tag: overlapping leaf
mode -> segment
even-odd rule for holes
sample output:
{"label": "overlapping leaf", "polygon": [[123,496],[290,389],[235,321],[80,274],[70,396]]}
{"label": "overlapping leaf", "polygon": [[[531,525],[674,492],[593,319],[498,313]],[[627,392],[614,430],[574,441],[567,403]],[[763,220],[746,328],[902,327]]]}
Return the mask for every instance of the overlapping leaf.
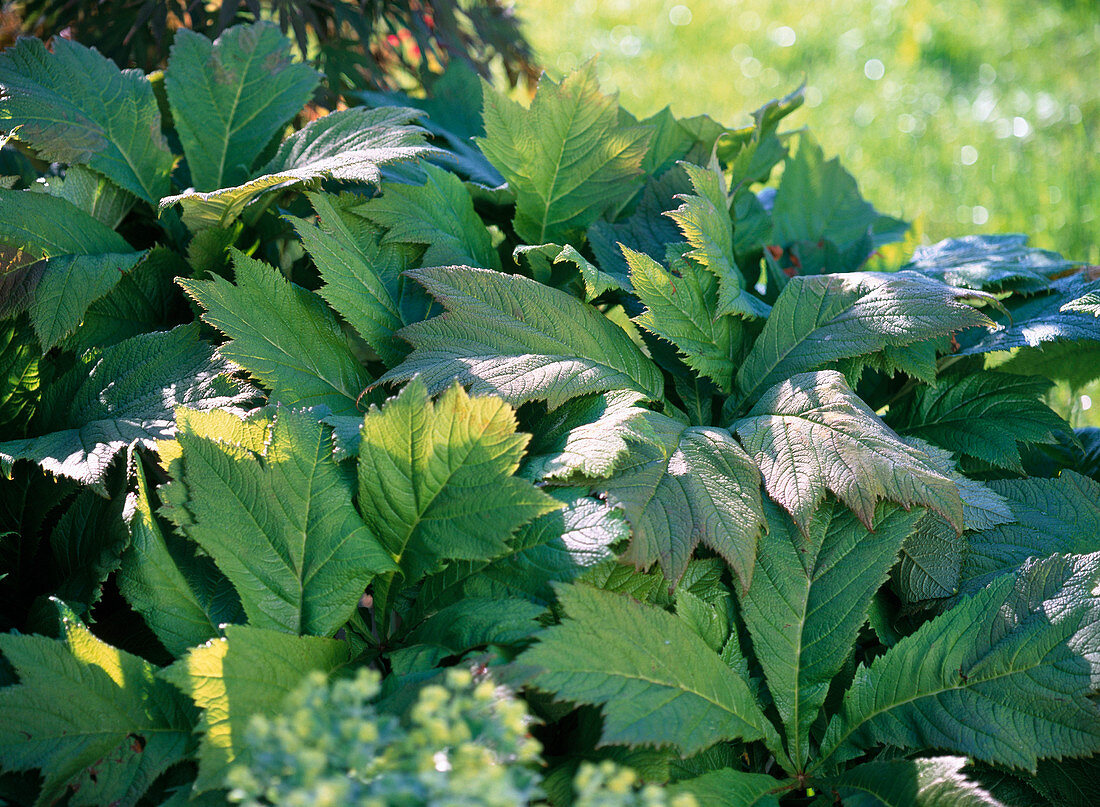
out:
{"label": "overlapping leaf", "polygon": [[1100,648],[1100,600],[1097,595],[1100,554],[1055,556],[1027,562],[1016,575],[1006,575],[909,635],[869,666],[860,668],[822,742],[822,757],[849,758],[877,742],[910,749],[937,748],[964,754],[983,760],[1034,771],[1039,757],[1080,756],[1100,751],[1100,714],[1092,698]]}
{"label": "overlapping leaf", "polygon": [[325,405],[336,414],[356,413],[356,399],[369,381],[367,372],[355,358],[337,320],[321,299],[311,292],[287,281],[272,267],[234,251],[235,285],[220,277],[203,280],[179,279],[179,285],[206,310],[201,318],[232,338],[218,349],[220,354],[240,365],[271,390],[271,399],[293,406]]}
{"label": "overlapping leaf", "polygon": [[753,403],[766,389],[795,374],[825,367],[836,360],[919,342],[971,326],[991,323],[987,316],[962,302],[975,292],[964,292],[912,272],[856,273],[793,278],[778,299],[763,330],[737,374],[736,383],[742,401]]}
{"label": "overlapping leaf", "polygon": [[156,668],[140,658],[106,644],[93,635],[61,601],[53,600],[62,627],[60,641],[37,635],[0,634],[0,649],[19,677],[20,683],[0,690],[0,766],[9,772],[40,768],[45,778],[36,805],[50,805],[79,789],[82,803],[135,805],[163,770],[186,758],[191,749],[192,709],[171,686],[155,676]]}
{"label": "overlapping leaf", "polygon": [[772,731],[745,681],[721,660],[687,625],[669,613],[622,595],[581,585],[558,588],[558,598],[566,614],[561,624],[542,631],[538,644],[521,654],[518,661],[528,684],[573,702],[602,706],[604,723],[601,744],[673,745],[685,756],[727,739],[755,740]]}
{"label": "overlapping leaf", "polygon": [[775,777],[769,775],[745,772],[731,768],[725,768],[709,772],[697,777],[679,781],[667,787],[669,797],[674,798],[679,794],[688,793],[695,797],[698,803],[718,807],[779,807],[779,796],[774,792],[779,784]]}
{"label": "overlapping leaf", "polygon": [[226,628],[226,636],[192,649],[189,654],[162,672],[161,676],[187,694],[203,711],[198,727],[203,735],[198,755],[199,773],[194,787],[200,792],[224,786],[225,773],[244,748],[243,736],[253,714],[272,715],[281,708],[287,695],[297,687],[310,671],[319,670],[328,673],[346,664],[350,658],[349,646],[343,642],[316,637],[300,637],[254,627],[231,625]]}
{"label": "overlapping leaf", "polygon": [[1032,292],[1047,288],[1053,278],[1075,270],[1078,264],[1064,259],[1054,252],[1026,247],[1028,239],[1026,235],[1013,234],[1009,235],[974,235],[944,240],[930,246],[918,247],[909,263],[903,268],[916,271],[953,286],[980,290]]}
{"label": "overlapping leaf", "polygon": [[1100,280],[1083,287],[1080,291],[1080,296],[1062,305],[1059,310],[1063,312],[1078,312],[1091,314],[1095,317],[1100,317]]}
{"label": "overlapping leaf", "polygon": [[54,474],[68,477],[100,489],[110,461],[120,452],[138,444],[152,449],[157,441],[174,433],[174,410],[177,405],[201,409],[240,405],[254,396],[254,391],[230,379],[232,367],[214,355],[212,349],[198,339],[198,326],[182,326],[171,331],[138,335],[97,353],[84,354],[83,363],[53,383],[43,401],[44,413],[40,421],[46,432],[39,436],[0,443],[0,469],[10,476],[12,464],[21,459],[32,460]]}
{"label": "overlapping leaf", "polygon": [[184,27],[174,36],[164,83],[174,122],[186,158],[193,186],[197,191],[210,191],[242,184],[252,176],[252,168],[263,150],[308,101],[318,81],[318,74],[306,64],[292,61],[292,45],[273,22],[264,21],[230,28],[213,41]]}
{"label": "overlapping leaf", "polygon": [[196,433],[182,420],[177,438],[183,458],[169,468],[186,489],[186,507],[191,519],[184,531],[210,556],[235,587],[250,625],[298,634],[332,635],[350,616],[367,585],[376,574],[395,569],[393,561],[364,524],[352,504],[353,484],[333,461],[328,430],[307,412],[280,407],[275,415],[269,439],[261,456],[233,443],[212,441]]}
{"label": "overlapping leaf", "polygon": [[476,141],[487,158],[504,175],[516,196],[515,232],[527,243],[536,245],[550,242],[578,244],[586,228],[607,210],[623,203],[641,187],[641,166],[651,132],[646,127],[624,127],[619,124],[616,100],[600,93],[594,62],[566,76],[559,86],[544,74],[529,110],[486,87],[484,91],[484,120],[486,136]]}
{"label": "overlapping leaf", "polygon": [[640,443],[631,440],[632,450],[613,477],[594,486],[607,495],[608,501],[622,508],[632,527],[633,540],[621,559],[644,569],[658,562],[667,579],[679,581],[696,546],[701,543],[722,555],[746,588],[752,578],[756,552],[756,543],[764,522],[760,491],[760,474],[756,466],[727,430],[709,427],[690,427],[665,416],[650,412],[645,415],[656,439]]}
{"label": "overlapping leaf", "polygon": [[873,805],[877,807],[1005,807],[1004,803],[962,771],[969,761],[964,757],[931,757],[908,760],[904,759],[870,762],[859,765],[828,781],[828,787],[845,804]]}
{"label": "overlapping leaf", "polygon": [[150,84],[139,71],[122,71],[96,51],[60,36],[52,42],[52,54],[41,40],[24,37],[0,56],[0,85],[5,89],[0,99],[0,120],[8,131],[18,127],[18,137],[31,145],[46,160],[87,165],[154,206],[169,191],[169,175],[175,162],[161,131],[161,116]]}
{"label": "overlapping leaf", "polygon": [[379,379],[378,383],[405,380],[419,374],[432,392],[441,390],[456,379],[477,394],[494,394],[514,404],[545,399],[552,409],[579,395],[621,389],[638,391],[650,399],[660,399],[664,388],[661,374],[624,331],[588,305],[567,294],[523,277],[464,267],[418,269],[408,272],[445,306],[448,314],[408,326],[400,334],[415,348],[405,362]]}
{"label": "overlapping leaf", "polygon": [[810,758],[809,731],[825,701],[830,685],[849,655],[859,631],[866,620],[872,597],[884,582],[902,544],[922,514],[918,509],[907,512],[893,505],[879,505],[871,531],[837,503],[827,502],[817,509],[804,536],[775,505],[767,504],[769,530],[761,539],[753,581],[742,601],[742,614],[753,639],[753,647],[765,673],[769,691],[784,723],[789,756],[801,770]]}

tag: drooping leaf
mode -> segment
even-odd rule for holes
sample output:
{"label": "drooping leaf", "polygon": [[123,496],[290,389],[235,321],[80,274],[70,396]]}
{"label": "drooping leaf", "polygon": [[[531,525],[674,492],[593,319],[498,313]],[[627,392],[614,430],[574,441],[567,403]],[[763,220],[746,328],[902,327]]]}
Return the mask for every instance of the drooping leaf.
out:
{"label": "drooping leaf", "polygon": [[52,590],[53,594],[73,609],[77,616],[84,617],[100,599],[104,582],[119,566],[121,555],[129,543],[129,537],[122,520],[122,501],[111,501],[96,495],[91,490],[82,490],[65,510],[50,533],[49,544],[53,558],[53,566],[58,576],[58,583]]}
{"label": "drooping leaf", "polygon": [[139,70],[120,71],[111,61],[94,50],[62,37],[54,38],[51,53],[40,39],[24,38],[0,55],[0,84],[5,88],[0,100],[0,119],[7,130],[18,128],[17,137],[31,145],[45,160],[87,165],[154,206],[167,193],[174,158],[161,131],[161,116],[150,84]]}
{"label": "drooping leaf", "polygon": [[757,539],[764,524],[758,468],[727,430],[710,427],[690,427],[665,416],[649,412],[645,416],[656,438],[642,443],[628,439],[633,448],[614,476],[595,485],[596,489],[606,494],[609,502],[621,508],[632,527],[633,540],[621,559],[644,569],[657,562],[665,576],[672,582],[679,581],[696,546],[701,543],[721,554],[746,588],[753,577]]}
{"label": "drooping leaf", "polygon": [[372,199],[354,210],[387,230],[383,243],[394,242],[427,245],[422,261],[424,266],[467,265],[500,271],[500,258],[492,245],[489,233],[474,210],[471,198],[463,184],[454,174],[426,163],[422,168],[427,178],[424,185],[388,184],[382,196]]}
{"label": "drooping leaf", "polygon": [[10,476],[12,464],[21,459],[33,460],[51,473],[73,479],[101,490],[108,466],[117,454],[138,444],[153,449],[156,440],[168,437],[174,432],[174,410],[177,405],[201,409],[239,405],[253,397],[255,392],[229,378],[233,368],[213,354],[212,349],[198,339],[198,326],[182,326],[171,331],[138,335],[97,353],[84,354],[83,363],[52,384],[43,402],[45,413],[41,419],[43,435],[0,443],[0,470]]}
{"label": "drooping leaf", "polygon": [[556,589],[565,615],[561,623],[542,631],[537,644],[520,655],[517,661],[527,684],[572,702],[602,706],[604,721],[600,744],[673,745],[685,756],[724,740],[739,738],[749,741],[764,737],[771,729],[743,678],[728,667],[682,620],[658,608],[644,605],[626,596],[578,584]]}
{"label": "drooping leaf", "polygon": [[178,279],[179,285],[205,309],[202,319],[232,338],[219,348],[220,355],[242,366],[271,390],[271,398],[291,406],[327,405],[334,414],[356,413],[356,398],[369,381],[368,373],[355,358],[336,319],[321,299],[311,292],[287,281],[274,268],[233,250],[236,285],[218,276],[207,280]]}
{"label": "drooping leaf", "polygon": [[353,482],[333,461],[328,431],[308,412],[278,407],[263,455],[257,456],[245,448],[225,442],[215,442],[196,434],[184,420],[176,438],[182,449],[182,462],[171,467],[188,492],[185,506],[193,521],[186,528],[187,535],[208,553],[237,590],[250,625],[297,634],[332,635],[349,619],[368,583],[377,574],[394,570],[393,561],[362,521],[352,504]]}
{"label": "drooping leaf", "polygon": [[1100,551],[1100,483],[1067,469],[1054,479],[1040,478],[992,481],[987,484],[992,490],[1005,498],[1015,518],[1013,522],[968,535],[970,546],[962,564],[961,577],[964,591],[972,591],[991,582],[994,577],[1010,573],[1031,557],[1045,557],[1054,553],[1088,553]]}
{"label": "drooping leaf", "polygon": [[314,260],[325,283],[319,293],[363,338],[387,365],[394,366],[408,353],[408,347],[393,336],[404,325],[422,319],[430,303],[420,287],[403,276],[404,271],[413,267],[417,251],[396,244],[380,244],[375,227],[348,209],[355,206],[349,198],[320,194],[309,194],[309,198],[320,219],[317,228],[299,219],[290,218],[307,251]]}
{"label": "drooping leaf", "polygon": [[757,341],[737,373],[736,382],[742,402],[752,403],[768,388],[797,373],[823,368],[836,360],[882,350],[886,347],[909,345],[975,325],[989,325],[990,319],[962,301],[975,292],[963,292],[912,272],[878,273],[869,272],[792,278],[780,296]]}
{"label": "drooping leaf", "polygon": [[423,285],[448,310],[446,315],[407,326],[400,335],[415,348],[405,362],[380,378],[377,384],[405,380],[419,374],[432,392],[439,391],[456,379],[477,394],[495,394],[515,405],[544,398],[552,410],[575,396],[620,389],[637,391],[654,400],[661,399],[664,383],[659,371],[622,330],[590,306],[565,293],[520,276],[464,267],[416,269],[407,273]]}
{"label": "drooping leaf", "polygon": [[484,87],[484,121],[486,136],[476,141],[484,154],[504,176],[516,194],[516,215],[513,223],[517,234],[528,244],[565,243],[578,244],[586,228],[604,212],[623,203],[641,187],[641,166],[651,132],[645,127],[620,127],[615,99],[600,92],[593,61],[556,84],[544,74],[528,110],[489,87]]}
{"label": "drooping leaf", "polygon": [[213,41],[184,27],[174,35],[164,82],[175,126],[183,148],[195,190],[210,191],[242,184],[252,176],[253,166],[263,151],[309,99],[318,81],[318,74],[306,64],[292,61],[291,43],[270,20],[251,24],[231,27]]}
{"label": "drooping leaf", "polygon": [[745,772],[731,768],[723,768],[692,778],[678,781],[666,788],[671,799],[683,793],[694,795],[698,804],[716,807],[779,807],[779,797],[775,792],[781,783],[771,775]]}
{"label": "drooping leaf", "polygon": [[513,477],[529,437],[516,432],[514,412],[501,399],[489,397],[471,398],[457,385],[451,387],[433,404],[423,383],[416,379],[380,408],[372,407],[364,419],[358,466],[358,503],[364,519],[389,553],[396,559],[407,582],[412,583],[438,567],[443,559],[486,560],[505,554],[509,537],[520,525],[563,505],[524,480]]}
{"label": "drooping leaf", "polygon": [[1075,270],[1078,264],[1064,259],[1056,253],[1027,247],[1027,235],[1009,234],[1005,235],[974,235],[944,240],[930,246],[918,247],[911,261],[903,267],[926,275],[953,286],[990,291],[1034,292],[1047,288],[1053,279]]}
{"label": "drooping leaf", "polygon": [[167,650],[178,658],[187,650],[220,635],[219,626],[224,623],[244,622],[238,595],[208,556],[197,554],[193,545],[162,529],[153,512],[153,504],[142,464],[138,462],[133,465],[137,489],[127,498],[126,507],[131,544],[123,555],[117,579],[120,590],[130,604],[143,618]]}
{"label": "drooping leaf", "polygon": [[872,744],[883,743],[909,749],[936,748],[966,754],[985,761],[1034,770],[1039,757],[1079,756],[1100,751],[1100,713],[1092,699],[1100,649],[1100,605],[1096,587],[1100,574],[1100,552],[1089,555],[1058,555],[1028,561],[1016,575],[1007,575],[925,624],[867,667],[861,666],[822,742],[822,757],[842,760],[863,752]]}
{"label": "drooping leaf", "polygon": [[576,266],[585,289],[585,300],[590,301],[607,292],[624,288],[624,278],[604,272],[582,255],[570,243],[563,246],[551,243],[534,246],[526,245],[517,246],[513,252],[513,258],[520,264],[526,263],[533,278],[546,285],[561,287],[561,283],[555,280],[555,266],[564,263],[571,263]]}
{"label": "drooping leaf", "polygon": [[986,371],[944,378],[937,386],[919,388],[914,395],[891,407],[886,420],[897,432],[930,441],[954,452],[978,458],[994,465],[1023,472],[1018,444],[1040,443],[1055,444],[1060,436],[1072,437],[1070,426],[1042,401],[1042,397],[1052,384],[1043,378]]}
{"label": "drooping leaf", "polygon": [[967,764],[966,757],[933,757],[869,762],[857,766],[827,781],[826,785],[844,805],[855,807],[1005,807],[1004,803],[995,797],[980,784],[967,776],[963,769]]}
{"label": "drooping leaf", "polygon": [[202,712],[198,728],[203,734],[198,754],[199,774],[194,788],[200,792],[224,786],[225,773],[246,747],[243,736],[253,714],[272,716],[281,708],[286,697],[313,670],[332,672],[348,662],[351,654],[347,643],[316,637],[300,637],[250,626],[231,625],[226,628],[226,636],[192,649],[188,655],[163,671],[160,675],[191,697]]}
{"label": "drooping leaf", "polygon": [[740,318],[718,314],[719,281],[713,275],[698,268],[692,262],[680,261],[675,264],[680,274],[674,275],[648,256],[623,247],[623,251],[630,269],[632,286],[640,301],[646,305],[646,311],[634,320],[642,327],[676,346],[689,366],[711,379],[725,392],[730,392],[735,363],[742,350],[743,330]]}
{"label": "drooping leaf", "polygon": [[768,494],[788,511],[805,533],[815,508],[829,490],[839,497],[870,527],[876,504],[881,498],[908,506],[920,504],[939,512],[961,533],[963,521],[963,508],[957,485],[922,452],[902,442],[847,385],[842,375],[834,370],[798,374],[768,391],[747,415],[731,426],[760,468]]}
{"label": "drooping leaf", "polygon": [[[734,314],[744,317],[766,317],[770,309],[768,305],[748,292],[734,255],[733,228],[730,212],[732,199],[725,186],[724,174],[715,162],[708,169],[686,163],[680,163],[690,178],[695,194],[681,194],[676,197],[681,201],[680,207],[665,214],[676,222],[684,237],[694,248],[685,255],[696,260],[717,279],[717,303],[712,316]],[[635,268],[632,263],[632,281]]]}
{"label": "drooping leaf", "polygon": [[206,192],[189,189],[182,194],[160,200],[161,210],[180,203],[184,223],[193,231],[230,225],[251,202],[268,193],[316,184],[325,178],[379,183],[381,166],[415,158],[432,150],[424,142],[421,128],[409,124],[419,113],[409,109],[391,108],[374,110],[359,107],[331,113],[313,121],[284,140],[273,158],[258,174],[238,185]]}
{"label": "drooping leaf", "polygon": [[641,393],[622,391],[613,393],[593,394],[575,398],[542,417],[532,429],[532,440],[520,472],[524,477],[534,480],[566,481],[575,476],[590,479],[607,478],[626,457],[629,450],[628,438],[644,443],[652,434],[645,416],[647,411],[638,405],[643,399]]}
{"label": "drooping leaf", "polygon": [[[135,805],[161,772],[186,757],[191,749],[192,714],[188,704],[170,685],[157,679],[154,666],[95,637],[63,603],[52,599],[58,613],[62,635],[60,641],[36,635],[0,634],[0,650],[19,675],[20,683],[0,690],[0,766],[9,772],[40,768],[45,778],[36,805],[54,804],[70,791],[84,790],[82,803]],[[99,777],[111,783],[111,789],[97,787]]]}
{"label": "drooping leaf", "polygon": [[768,529],[761,539],[757,559],[757,569],[747,593],[742,599],[742,614],[753,640],[753,647],[766,676],[767,685],[785,727],[788,752],[795,765],[805,766],[810,756],[809,731],[824,703],[829,687],[850,654],[861,626],[865,623],[873,595],[882,586],[903,542],[922,515],[918,509],[908,512],[891,505],[879,505],[871,530],[838,504],[829,500],[817,509],[804,536],[775,504],[767,503]]}

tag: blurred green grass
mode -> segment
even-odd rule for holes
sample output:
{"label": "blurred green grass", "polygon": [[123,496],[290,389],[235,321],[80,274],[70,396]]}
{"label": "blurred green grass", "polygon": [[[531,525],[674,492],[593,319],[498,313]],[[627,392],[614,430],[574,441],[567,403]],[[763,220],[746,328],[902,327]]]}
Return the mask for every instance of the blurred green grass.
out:
{"label": "blurred green grass", "polygon": [[[679,116],[708,114],[729,125],[744,125],[751,111],[807,80],[806,105],[788,120],[790,128],[808,125],[828,154],[838,154],[878,210],[913,221],[912,240],[925,243],[973,232],[1023,232],[1034,244],[1076,259],[1100,264],[1100,3],[1095,0],[825,0],[810,4],[793,0],[516,0],[516,10],[543,66],[555,78],[594,56],[605,91],[618,91],[622,105],[641,116],[668,106]],[[1052,392],[1050,403],[1077,425],[1100,425],[1100,383],[1072,394],[1064,387]]]}

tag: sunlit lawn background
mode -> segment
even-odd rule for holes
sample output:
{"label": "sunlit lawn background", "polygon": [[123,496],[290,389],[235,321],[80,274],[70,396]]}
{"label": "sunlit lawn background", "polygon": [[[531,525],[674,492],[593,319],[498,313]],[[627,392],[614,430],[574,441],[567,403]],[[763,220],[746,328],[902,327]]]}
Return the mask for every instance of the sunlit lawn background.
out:
{"label": "sunlit lawn background", "polygon": [[[644,116],[669,105],[678,116],[706,113],[728,124],[744,124],[751,110],[807,81],[805,106],[789,119],[792,126],[809,126],[828,154],[837,154],[858,180],[865,196],[882,211],[913,221],[912,239],[922,242],[977,232],[1024,232],[1034,245],[1100,264],[1100,2],[1093,0],[742,0],[517,0],[516,11],[544,66],[556,77],[595,55],[605,90],[618,92],[625,108]],[[1084,400],[1061,389],[1053,402],[1078,423],[1100,424],[1100,385],[1091,385]]]}

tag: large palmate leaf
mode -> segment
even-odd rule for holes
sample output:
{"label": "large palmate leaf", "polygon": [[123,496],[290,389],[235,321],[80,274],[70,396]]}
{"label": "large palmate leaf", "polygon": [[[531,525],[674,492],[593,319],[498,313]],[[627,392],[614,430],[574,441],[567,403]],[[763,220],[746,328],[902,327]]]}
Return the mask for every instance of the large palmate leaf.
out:
{"label": "large palmate leaf", "polygon": [[221,624],[245,621],[239,599],[235,591],[208,556],[196,553],[194,545],[161,528],[153,513],[153,504],[142,463],[134,464],[136,489],[127,500],[127,522],[130,534],[130,545],[122,557],[117,580],[120,591],[135,610],[141,615],[163,645],[174,656],[180,656],[188,649],[218,636]]}
{"label": "large palmate leaf", "polygon": [[165,768],[185,758],[191,750],[192,709],[173,687],[155,676],[156,668],[140,658],[106,644],[93,635],[65,605],[53,599],[62,629],[60,641],[36,635],[0,634],[0,649],[19,677],[20,683],[0,690],[0,766],[9,772],[40,768],[45,778],[36,805],[53,805],[72,791],[75,803],[134,805]]}
{"label": "large palmate leaf", "polygon": [[698,804],[716,807],[779,807],[779,797],[775,792],[781,783],[774,777],[766,774],[748,773],[730,768],[722,768],[690,779],[682,780],[668,786],[667,791],[671,799],[682,793],[692,794]]}
{"label": "large palmate leaf", "polygon": [[193,187],[200,192],[239,185],[251,177],[253,167],[263,150],[308,101],[318,81],[318,74],[306,64],[293,62],[291,44],[275,24],[266,21],[231,27],[212,43],[208,38],[183,27],[174,35],[164,83],[173,121],[186,157]]}
{"label": "large palmate leaf", "polygon": [[963,508],[957,484],[923,452],[902,442],[848,386],[840,372],[831,371],[798,374],[768,391],[748,414],[731,426],[761,469],[768,495],[790,512],[796,523],[806,532],[812,513],[828,489],[839,497],[870,527],[876,503],[882,498],[908,506],[919,503],[940,513],[961,532],[963,520]]}
{"label": "large palmate leaf", "polygon": [[226,636],[192,649],[189,654],[162,672],[161,676],[191,697],[203,711],[198,728],[203,734],[198,756],[199,772],[195,787],[199,792],[222,787],[227,770],[245,748],[243,736],[252,716],[257,714],[270,716],[281,708],[287,695],[297,687],[310,671],[319,670],[328,673],[346,664],[351,654],[347,643],[316,637],[300,637],[249,626],[230,625],[226,629]]}
{"label": "large palmate leaf", "polygon": [[735,376],[741,400],[751,404],[769,387],[797,373],[822,368],[839,359],[871,353],[892,347],[908,345],[975,325],[990,324],[988,317],[962,302],[971,292],[964,292],[912,272],[889,273],[855,273],[792,278],[779,297],[757,341]]}
{"label": "large palmate leaf", "polygon": [[42,401],[45,412],[40,420],[45,433],[39,436],[0,443],[0,470],[10,476],[12,463],[21,459],[33,460],[51,473],[71,478],[101,490],[108,466],[118,453],[138,444],[152,449],[157,441],[174,433],[174,410],[177,405],[201,409],[239,405],[254,397],[254,391],[229,379],[232,367],[214,355],[212,349],[199,339],[197,326],[191,325],[165,332],[138,335],[97,353],[84,354],[81,364],[53,384]]}
{"label": "large palmate leaf", "polygon": [[0,189],[0,244],[22,250],[35,257],[45,257],[65,255],[95,255],[107,253],[128,253],[134,251],[125,239],[109,227],[65,199],[43,193]]}
{"label": "large palmate leaf", "polygon": [[1003,328],[994,333],[981,335],[973,344],[967,343],[959,353],[967,355],[1018,348],[1031,349],[1059,343],[1069,343],[1074,351],[1079,351],[1100,340],[1100,320],[1089,311],[1074,309],[1071,304],[1094,289],[1095,284],[1089,282],[1086,275],[1078,274],[1058,280],[1051,284],[1051,293],[1034,297],[1019,305],[1011,306]]}
{"label": "large palmate leaf", "polygon": [[674,220],[693,249],[685,254],[697,261],[717,278],[717,299],[712,318],[716,315],[735,314],[746,317],[766,317],[771,307],[747,292],[742,274],[736,263],[734,252],[733,225],[730,215],[731,197],[726,190],[724,175],[715,161],[708,169],[686,163],[681,164],[689,177],[695,194],[681,194],[676,197],[681,201],[680,207],[665,214]]}
{"label": "large palmate leaf", "polygon": [[516,405],[533,400],[546,400],[552,409],[579,395],[621,389],[635,390],[656,401],[663,396],[663,379],[659,371],[620,328],[595,309],[572,296],[523,277],[466,267],[425,268],[408,272],[446,307],[448,314],[408,326],[400,334],[415,348],[405,362],[379,379],[378,383],[405,380],[419,374],[432,393],[444,388],[456,379],[477,394],[492,393]]}
{"label": "large palmate leaf", "polygon": [[565,77],[559,86],[544,74],[529,110],[486,86],[484,90],[484,120],[486,136],[476,141],[484,154],[506,179],[516,195],[515,231],[527,244],[578,243],[587,227],[605,211],[622,204],[641,187],[641,166],[651,132],[645,127],[624,127],[619,124],[617,101],[600,93],[594,62]]}
{"label": "large palmate leaf", "polygon": [[408,346],[395,338],[395,333],[406,324],[421,320],[429,308],[429,299],[420,287],[404,276],[404,271],[415,266],[418,249],[401,245],[380,243],[375,227],[365,219],[351,211],[361,203],[358,196],[337,196],[320,193],[308,195],[319,219],[316,228],[302,220],[288,217],[298,233],[306,250],[314,260],[325,284],[319,293],[363,338],[387,365],[394,366],[408,353]]}
{"label": "large palmate leaf", "polygon": [[421,128],[409,124],[419,113],[410,109],[392,108],[372,110],[358,107],[335,112],[313,121],[284,140],[270,162],[260,170],[259,174],[236,186],[205,192],[188,189],[184,194],[163,198],[159,204],[162,209],[178,203],[182,208],[183,221],[193,230],[227,226],[252,202],[265,194],[317,183],[325,178],[379,183],[381,166],[415,158],[433,150],[425,144]]}
{"label": "large palmate leaf", "polygon": [[1075,270],[1080,265],[1064,259],[1054,252],[1026,247],[1028,239],[1026,235],[1010,234],[1006,235],[974,235],[944,240],[930,246],[918,247],[909,263],[903,268],[914,270],[953,286],[992,291],[1007,291],[1032,292],[1047,288],[1052,279]]}
{"label": "large palmate leaf", "polygon": [[743,328],[740,318],[718,314],[720,280],[686,260],[674,263],[679,272],[675,276],[647,255],[623,247],[635,293],[647,310],[634,320],[647,330],[675,345],[689,366],[711,379],[725,392],[730,392],[736,361],[742,352]]}
{"label": "large palmate leaf", "polygon": [[151,85],[138,70],[120,71],[111,61],[96,51],[62,37],[54,37],[51,54],[41,40],[24,38],[0,55],[0,121],[6,130],[18,129],[16,137],[28,143],[46,160],[87,165],[154,206],[169,190],[169,175],[175,162],[161,131],[161,117]]}
{"label": "large palmate leaf", "polygon": [[915,631],[867,667],[860,667],[822,742],[822,758],[845,759],[863,752],[870,744],[883,743],[911,749],[937,748],[970,755],[985,761],[1034,770],[1039,757],[1080,756],[1100,751],[1100,713],[1092,699],[1100,655],[1100,552],[1089,555],[1059,555],[1028,561],[1016,575],[1006,575]]}
{"label": "large palmate leaf", "polygon": [[593,394],[573,399],[542,417],[532,429],[532,440],[520,474],[533,480],[565,481],[573,477],[595,479],[608,477],[626,457],[630,448],[627,437],[641,443],[653,436],[646,420],[646,410],[639,406],[644,396],[637,392],[621,391],[611,393]]}
{"label": "large palmate leaf", "polygon": [[1019,444],[1038,443],[1057,444],[1059,437],[1074,440],[1070,426],[1041,400],[1052,383],[1040,377],[1014,375],[996,372],[976,372],[964,375],[944,378],[936,387],[920,387],[913,396],[891,407],[886,420],[896,431],[930,441],[954,452],[978,458],[990,464],[1023,472],[1019,449]]}
{"label": "large palmate leaf", "polygon": [[202,318],[232,339],[219,348],[219,354],[242,366],[270,390],[272,399],[293,406],[325,405],[335,414],[355,413],[357,397],[369,381],[369,375],[354,356],[338,321],[322,300],[313,293],[287,281],[277,270],[233,250],[236,285],[218,276],[205,280],[178,279],[182,288],[206,310]]}
{"label": "large palmate leaf", "polygon": [[602,706],[604,723],[601,744],[674,745],[685,757],[725,739],[755,740],[773,732],[744,679],[722,660],[685,623],[669,613],[622,595],[579,584],[556,589],[565,615],[561,624],[542,631],[537,644],[520,655],[517,662],[528,684],[568,701]]}
{"label": "large palmate leaf", "polygon": [[621,559],[645,569],[657,561],[666,577],[675,582],[682,576],[694,549],[700,542],[722,555],[746,588],[753,576],[757,538],[765,521],[761,502],[759,469],[727,430],[710,427],[686,427],[681,422],[649,411],[645,416],[656,438],[642,443],[631,439],[632,449],[613,477],[593,485],[614,505],[621,507],[632,527],[633,540]]}
{"label": "large palmate leaf", "polygon": [[424,185],[388,184],[383,195],[355,208],[357,212],[386,229],[385,242],[422,244],[427,247],[421,262],[424,266],[467,265],[496,270],[501,268],[499,256],[492,245],[489,233],[475,212],[469,192],[454,174],[426,163],[422,168],[427,179]]}
{"label": "large palmate leaf", "polygon": [[397,560],[408,583],[437,568],[443,559],[487,560],[505,553],[509,536],[522,524],[563,505],[525,480],[513,477],[529,437],[516,432],[515,414],[505,402],[491,397],[471,398],[457,385],[451,387],[433,404],[422,381],[415,380],[381,408],[372,407],[364,419],[358,462],[359,506],[365,520],[391,555]]}
{"label": "large palmate leaf", "polygon": [[1012,572],[1030,557],[1045,557],[1054,553],[1087,553],[1100,551],[1100,483],[1067,469],[1054,479],[995,480],[987,483],[992,490],[1005,498],[1014,517],[1013,522],[969,535],[969,550],[964,556],[961,572],[963,591],[971,591],[989,583],[994,577]]}
{"label": "large palmate leaf", "polygon": [[962,771],[969,761],[964,757],[932,757],[908,760],[902,759],[864,763],[828,780],[824,785],[847,807],[1005,807],[1004,803]]}
{"label": "large palmate leaf", "polygon": [[754,649],[765,673],[768,687],[785,727],[788,752],[793,762],[803,770],[810,756],[809,731],[825,701],[832,680],[842,668],[867,617],[872,597],[884,582],[907,535],[921,516],[919,508],[908,512],[891,505],[880,505],[871,531],[837,503],[827,502],[818,508],[804,536],[775,505],[767,504],[769,529],[761,539],[752,584],[742,601],[742,614],[752,636]]}
{"label": "large palmate leaf", "polygon": [[230,442],[215,442],[196,433],[186,421],[180,421],[178,439],[183,458],[168,468],[187,490],[185,507],[191,518],[185,533],[208,553],[237,590],[250,625],[298,634],[331,635],[348,620],[368,583],[377,574],[395,569],[392,560],[361,520],[352,503],[353,482],[333,461],[328,429],[307,412],[279,407],[261,456]]}

